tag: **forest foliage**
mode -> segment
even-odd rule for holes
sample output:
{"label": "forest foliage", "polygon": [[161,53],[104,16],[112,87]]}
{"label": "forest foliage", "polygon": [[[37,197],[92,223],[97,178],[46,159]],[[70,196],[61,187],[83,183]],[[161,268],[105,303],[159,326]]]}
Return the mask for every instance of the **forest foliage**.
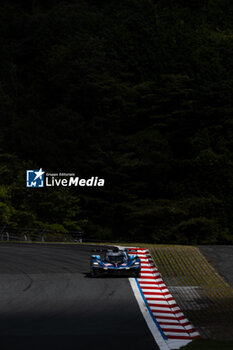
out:
{"label": "forest foliage", "polygon": [[[36,226],[66,231],[73,230],[84,230],[87,237],[109,240],[122,240],[194,244],[233,243],[233,20],[233,3],[229,0],[198,0],[193,1],[173,0],[151,0],[109,1],[77,0],[23,1],[3,0],[0,5],[0,225],[10,225],[16,227],[31,227]],[[25,187],[25,170],[42,168],[47,171],[75,172],[81,177],[99,176],[105,179],[105,188],[29,189]]]}

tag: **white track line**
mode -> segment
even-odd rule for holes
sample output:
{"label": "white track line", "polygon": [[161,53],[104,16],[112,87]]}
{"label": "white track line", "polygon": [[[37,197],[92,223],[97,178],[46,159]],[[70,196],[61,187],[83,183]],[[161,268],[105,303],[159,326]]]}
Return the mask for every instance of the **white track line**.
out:
{"label": "white track line", "polygon": [[139,290],[136,282],[134,278],[129,278],[130,283],[136,299],[139,305],[139,307],[146,322],[148,327],[150,330],[155,341],[161,350],[170,350],[170,349],[161,334],[160,331],[153,320],[146,306]]}

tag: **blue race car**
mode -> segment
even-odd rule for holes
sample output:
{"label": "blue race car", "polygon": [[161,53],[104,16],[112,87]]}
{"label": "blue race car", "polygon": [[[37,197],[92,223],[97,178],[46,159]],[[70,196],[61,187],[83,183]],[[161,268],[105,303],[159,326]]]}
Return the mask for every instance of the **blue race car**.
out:
{"label": "blue race car", "polygon": [[124,275],[129,276],[140,277],[141,267],[141,263],[139,258],[137,255],[133,255],[129,256],[126,248],[122,249],[115,248],[110,250],[110,249],[106,251],[106,253],[102,259],[100,255],[91,255],[91,276],[94,277],[107,274],[112,275]]}

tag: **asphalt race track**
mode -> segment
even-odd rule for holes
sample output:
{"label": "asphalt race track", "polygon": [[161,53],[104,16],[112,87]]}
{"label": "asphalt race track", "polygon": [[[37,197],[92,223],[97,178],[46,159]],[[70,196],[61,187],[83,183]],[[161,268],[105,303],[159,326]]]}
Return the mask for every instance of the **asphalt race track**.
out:
{"label": "asphalt race track", "polygon": [[92,246],[48,244],[24,244],[0,243],[0,350],[12,349],[21,350],[53,349],[57,350],[82,349],[123,349],[142,349],[153,350],[158,349],[140,311],[127,278],[92,278],[88,275]]}

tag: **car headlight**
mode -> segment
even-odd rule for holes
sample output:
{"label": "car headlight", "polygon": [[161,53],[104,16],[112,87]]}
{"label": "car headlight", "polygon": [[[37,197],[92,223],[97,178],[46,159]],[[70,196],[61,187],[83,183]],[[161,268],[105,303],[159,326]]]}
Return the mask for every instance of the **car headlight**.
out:
{"label": "car headlight", "polygon": [[138,261],[134,262],[134,265],[140,265],[140,262],[136,262]]}
{"label": "car headlight", "polygon": [[97,262],[93,262],[93,265],[101,265]]}

